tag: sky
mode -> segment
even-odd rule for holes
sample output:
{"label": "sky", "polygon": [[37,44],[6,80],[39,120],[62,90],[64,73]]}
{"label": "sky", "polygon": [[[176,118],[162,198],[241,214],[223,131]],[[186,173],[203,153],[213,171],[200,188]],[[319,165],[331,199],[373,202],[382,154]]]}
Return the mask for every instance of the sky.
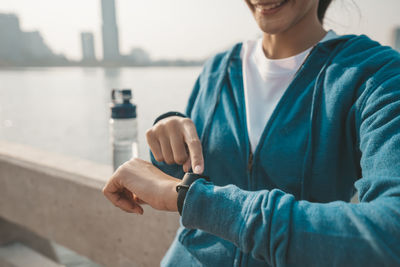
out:
{"label": "sky", "polygon": [[[116,0],[117,16],[120,38],[120,48],[122,53],[128,53],[133,47],[141,47],[148,51],[153,59],[165,58],[170,59],[180,58],[191,59],[201,59],[228,48],[237,42],[258,37],[261,33],[248,8],[243,0],[153,0],[149,1],[129,0]],[[39,30],[46,42],[54,52],[65,54],[69,59],[81,59],[80,32],[89,31],[94,32],[96,53],[100,59],[102,53],[100,0],[1,0],[0,7],[0,13],[16,13],[19,17],[22,30],[28,31]],[[400,17],[398,13],[400,6],[400,0],[335,0],[328,11],[325,23],[325,29],[334,29],[338,34],[354,33],[367,35],[383,44],[391,45],[393,41],[393,28],[400,26]]]}

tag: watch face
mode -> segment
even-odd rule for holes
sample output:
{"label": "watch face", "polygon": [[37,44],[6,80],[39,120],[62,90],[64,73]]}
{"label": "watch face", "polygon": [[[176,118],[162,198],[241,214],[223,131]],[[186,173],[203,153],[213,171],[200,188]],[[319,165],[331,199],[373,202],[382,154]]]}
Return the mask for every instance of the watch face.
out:
{"label": "watch face", "polygon": [[201,174],[197,174],[190,172],[186,172],[184,176],[181,184],[190,185],[196,180],[199,179],[203,178],[204,179],[207,181],[210,181],[209,177],[205,175]]}

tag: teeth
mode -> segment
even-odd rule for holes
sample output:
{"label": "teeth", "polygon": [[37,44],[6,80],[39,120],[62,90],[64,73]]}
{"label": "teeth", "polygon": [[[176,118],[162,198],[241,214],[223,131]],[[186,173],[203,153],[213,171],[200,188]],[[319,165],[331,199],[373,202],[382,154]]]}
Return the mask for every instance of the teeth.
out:
{"label": "teeth", "polygon": [[269,4],[265,4],[257,5],[256,8],[262,11],[263,10],[270,10],[278,7],[282,5],[285,1],[286,0],[282,0],[282,1],[275,3]]}

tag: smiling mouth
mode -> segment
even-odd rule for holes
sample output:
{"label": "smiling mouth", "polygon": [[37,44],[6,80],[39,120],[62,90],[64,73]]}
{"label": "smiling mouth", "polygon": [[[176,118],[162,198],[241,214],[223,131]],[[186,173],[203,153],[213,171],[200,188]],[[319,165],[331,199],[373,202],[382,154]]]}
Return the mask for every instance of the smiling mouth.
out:
{"label": "smiling mouth", "polygon": [[257,3],[255,4],[255,8],[259,11],[263,13],[270,11],[272,11],[282,6],[288,2],[290,0],[280,0],[282,1],[271,3]]}

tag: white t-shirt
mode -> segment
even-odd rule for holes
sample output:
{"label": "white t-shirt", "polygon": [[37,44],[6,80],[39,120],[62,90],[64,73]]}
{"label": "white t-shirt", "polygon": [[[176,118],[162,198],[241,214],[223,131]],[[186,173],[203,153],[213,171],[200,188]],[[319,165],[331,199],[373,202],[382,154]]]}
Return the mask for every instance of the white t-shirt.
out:
{"label": "white t-shirt", "polygon": [[[244,42],[241,51],[242,64],[246,112],[247,126],[252,152],[254,152],[265,127],[272,113],[286,89],[292,81],[296,73],[303,63],[312,48],[310,48],[299,54],[288,58],[280,59],[270,59],[265,56],[262,46],[262,38],[255,40],[251,40]],[[334,38],[338,35],[331,29],[320,42],[323,42]]]}

